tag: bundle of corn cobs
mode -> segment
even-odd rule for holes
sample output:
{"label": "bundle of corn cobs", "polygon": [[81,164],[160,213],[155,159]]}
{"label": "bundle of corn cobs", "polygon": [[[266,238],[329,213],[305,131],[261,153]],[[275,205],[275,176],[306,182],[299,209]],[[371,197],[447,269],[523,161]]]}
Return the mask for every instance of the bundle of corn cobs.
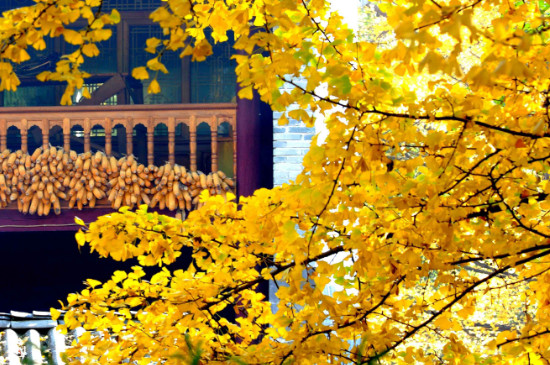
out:
{"label": "bundle of corn cobs", "polygon": [[187,171],[183,166],[167,164],[160,167],[152,165],[148,166],[138,163],[132,155],[119,159],[107,156],[102,152],[77,154],[74,150],[67,152],[60,148],[52,147],[46,149],[38,148],[30,155],[20,151],[12,152],[5,150],[0,155],[0,207],[5,207],[16,200],[19,211],[31,214],[48,215],[52,209],[58,215],[61,211],[61,201],[68,201],[69,208],[94,207],[99,200],[106,198],[115,210],[124,205],[132,207],[141,204],[145,204],[162,209],[189,211],[199,206],[199,193],[207,188],[211,194],[224,195],[233,188],[234,182],[221,171],[209,173]]}

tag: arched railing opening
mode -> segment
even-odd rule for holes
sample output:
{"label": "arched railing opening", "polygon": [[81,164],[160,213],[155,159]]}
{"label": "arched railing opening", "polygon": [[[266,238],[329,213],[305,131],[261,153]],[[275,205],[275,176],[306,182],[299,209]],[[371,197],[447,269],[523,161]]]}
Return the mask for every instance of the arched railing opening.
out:
{"label": "arched railing opening", "polygon": [[63,147],[64,145],[63,131],[62,127],[58,126],[53,126],[49,131],[49,144],[52,146],[59,147]]}
{"label": "arched railing opening", "polygon": [[164,165],[165,163],[169,161],[169,154],[168,131],[168,127],[163,123],[159,123],[154,129],[154,164],[158,166]]}
{"label": "arched railing opening", "polygon": [[202,172],[207,173],[211,172],[212,159],[211,140],[211,128],[207,123],[203,122],[197,126],[197,169]]}
{"label": "arched railing opening", "polygon": [[90,150],[94,153],[97,151],[105,151],[105,129],[100,125],[94,125],[91,130],[90,133]]}
{"label": "arched railing opening", "polygon": [[148,156],[147,135],[147,128],[142,124],[138,124],[134,126],[132,140],[133,148],[132,148],[134,156],[135,156],[138,162],[143,164],[148,165],[147,156]]}
{"label": "arched railing opening", "polygon": [[233,129],[229,122],[223,122],[218,126],[217,133],[218,157],[218,170],[222,171],[229,177],[233,177],[234,153]]}
{"label": "arched railing opening", "polygon": [[15,151],[21,149],[21,133],[20,129],[15,126],[10,126],[7,131],[7,144],[6,146],[8,150]]}
{"label": "arched railing opening", "polygon": [[84,129],[81,125],[76,125],[71,128],[70,137],[70,149],[78,153],[83,153],[84,151]]}
{"label": "arched railing opening", "polygon": [[28,131],[27,148],[28,153],[31,154],[38,148],[40,148],[43,144],[43,140],[42,131],[40,127],[36,126],[32,126]]}
{"label": "arched railing opening", "polygon": [[112,132],[112,137],[111,141],[112,145],[112,155],[116,157],[120,157],[127,154],[126,138],[126,128],[122,124],[118,124],[113,127]]}
{"label": "arched railing opening", "polygon": [[175,163],[179,165],[184,166],[188,169],[190,169],[190,136],[189,125],[182,123],[178,123],[175,128]]}

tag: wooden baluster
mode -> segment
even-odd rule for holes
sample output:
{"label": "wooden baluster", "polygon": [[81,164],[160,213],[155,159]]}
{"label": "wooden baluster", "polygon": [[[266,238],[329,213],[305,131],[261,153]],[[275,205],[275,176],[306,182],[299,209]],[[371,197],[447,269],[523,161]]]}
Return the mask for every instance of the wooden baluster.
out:
{"label": "wooden baluster", "polygon": [[7,150],[7,124],[5,119],[1,119],[3,120],[0,120],[0,152],[5,150],[6,148]]}
{"label": "wooden baluster", "polygon": [[176,164],[175,163],[175,118],[172,117],[168,118],[168,137],[169,163],[172,165]]}
{"label": "wooden baluster", "polygon": [[45,149],[49,147],[49,132],[50,134],[49,122],[47,119],[43,119],[42,122],[42,127],[43,149]]}
{"label": "wooden baluster", "polygon": [[87,117],[84,121],[84,152],[89,152],[91,149],[90,144],[90,129],[91,131],[90,121]]}
{"label": "wooden baluster", "polygon": [[22,152],[27,153],[28,149],[28,131],[27,126],[28,128],[28,123],[26,119],[22,119],[21,122],[21,148]]}
{"label": "wooden baluster", "polygon": [[197,171],[197,148],[196,123],[195,116],[191,116],[190,119],[190,124],[189,128],[190,134],[190,170],[193,171]]}
{"label": "wooden baluster", "polygon": [[134,127],[132,119],[128,119],[128,121],[125,127],[126,137],[126,149],[127,155],[132,155],[133,153],[133,131]]}
{"label": "wooden baluster", "polygon": [[108,157],[112,154],[112,126],[111,119],[109,118],[105,118],[105,153]]}
{"label": "wooden baluster", "polygon": [[63,121],[63,135],[64,147],[63,147],[66,152],[70,151],[70,137],[71,133],[70,124],[70,119],[68,118],[64,118]]}
{"label": "wooden baluster", "polygon": [[84,152],[89,152],[91,149],[90,135],[90,131],[85,131],[84,134]]}
{"label": "wooden baluster", "polygon": [[217,128],[218,128],[217,118],[215,115],[212,119],[211,128],[211,171],[214,172],[218,171],[218,142],[217,138],[218,134]]}
{"label": "wooden baluster", "polygon": [[153,165],[154,163],[154,129],[153,120],[149,120],[148,126],[147,129],[147,157],[148,165]]}

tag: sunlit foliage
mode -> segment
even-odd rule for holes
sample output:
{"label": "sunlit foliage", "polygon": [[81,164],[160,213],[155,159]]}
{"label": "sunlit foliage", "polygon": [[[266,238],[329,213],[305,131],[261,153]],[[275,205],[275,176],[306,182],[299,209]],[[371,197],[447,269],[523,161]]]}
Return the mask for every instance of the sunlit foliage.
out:
{"label": "sunlit foliage", "polygon": [[[206,362],[242,362],[250,364],[401,363],[548,363],[550,356],[550,214],[548,169],[550,165],[549,94],[550,83],[547,4],[535,1],[473,0],[380,0],[373,3],[372,29],[384,29],[388,34],[357,38],[323,0],[204,1],[200,0],[169,0],[150,15],[164,30],[165,38],[146,43],[152,59],[133,73],[137,79],[152,78],[165,70],[161,56],[170,51],[201,61],[213,53],[204,32],[209,29],[216,43],[234,36],[240,97],[251,98],[254,90],[286,118],[298,119],[310,126],[321,117],[330,132],[324,141],[314,140],[297,181],[235,201],[203,196],[206,205],[183,222],[142,210],[110,214],[82,229],[76,239],[102,255],[120,259],[137,257],[141,265],[161,266],[157,274],[148,278],[138,265],[130,273],[116,272],[106,284],[88,280],[89,288],[68,298],[66,326],[99,331],[100,337],[88,331],[67,354],[74,363],[176,363],[193,358]],[[81,61],[98,53],[94,43],[111,35],[103,26],[118,21],[118,13],[101,14],[101,0],[39,0],[36,6],[5,14],[0,22],[1,88],[13,90],[18,83],[11,64],[27,60],[27,46],[42,47],[43,35],[60,36],[81,48],[61,60],[56,72],[44,74],[40,78],[68,81],[65,103],[74,89],[82,85]],[[277,311],[256,290],[257,284],[277,279]],[[182,247],[191,247],[193,263],[187,270],[171,270],[169,264],[179,259]],[[71,32],[65,27],[80,17],[88,19],[88,28]],[[219,314],[226,307],[239,313],[234,323]],[[150,92],[159,92],[158,83],[150,82]]]}

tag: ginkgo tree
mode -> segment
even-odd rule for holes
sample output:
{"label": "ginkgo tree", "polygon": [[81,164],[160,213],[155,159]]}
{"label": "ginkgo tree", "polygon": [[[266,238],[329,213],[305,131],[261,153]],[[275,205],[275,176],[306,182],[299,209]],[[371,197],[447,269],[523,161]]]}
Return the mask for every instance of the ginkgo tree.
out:
{"label": "ginkgo tree", "polygon": [[[542,1],[466,0],[380,0],[369,3],[376,8],[369,37],[357,37],[324,0],[169,0],[149,15],[163,30],[164,38],[147,41],[152,60],[132,73],[139,79],[152,78],[165,70],[161,58],[169,51],[201,61],[213,52],[205,33],[210,31],[214,42],[235,41],[239,97],[250,98],[254,90],[276,111],[282,112],[281,124],[292,117],[310,126],[322,117],[329,133],[324,141],[314,139],[297,181],[244,198],[202,196],[205,205],[182,221],[141,209],[134,212],[124,209],[82,227],[76,240],[107,258],[140,260],[131,272],[118,271],[105,283],[89,280],[87,289],[66,299],[65,328],[83,327],[88,330],[66,353],[71,363],[232,363],[260,364],[409,363],[548,363],[550,359],[550,189],[548,177],[550,158],[550,59],[548,5]],[[81,47],[59,61],[56,71],[39,77],[68,82],[65,101],[86,75],[79,69],[86,57],[97,56],[95,44],[111,34],[104,26],[118,21],[118,13],[103,14],[100,0],[36,0],[36,6],[6,12],[0,21],[1,89],[14,89],[18,83],[11,64],[27,60],[26,47],[43,47],[43,36],[60,36]],[[275,310],[256,287],[267,280],[277,282]],[[184,250],[192,250],[192,264],[185,270],[171,270]],[[88,27],[72,32],[66,28],[80,17],[88,20]],[[235,322],[220,313],[229,308],[239,312]],[[158,272],[149,278],[143,266],[159,266]],[[153,81],[148,91],[157,92],[160,86]]]}

